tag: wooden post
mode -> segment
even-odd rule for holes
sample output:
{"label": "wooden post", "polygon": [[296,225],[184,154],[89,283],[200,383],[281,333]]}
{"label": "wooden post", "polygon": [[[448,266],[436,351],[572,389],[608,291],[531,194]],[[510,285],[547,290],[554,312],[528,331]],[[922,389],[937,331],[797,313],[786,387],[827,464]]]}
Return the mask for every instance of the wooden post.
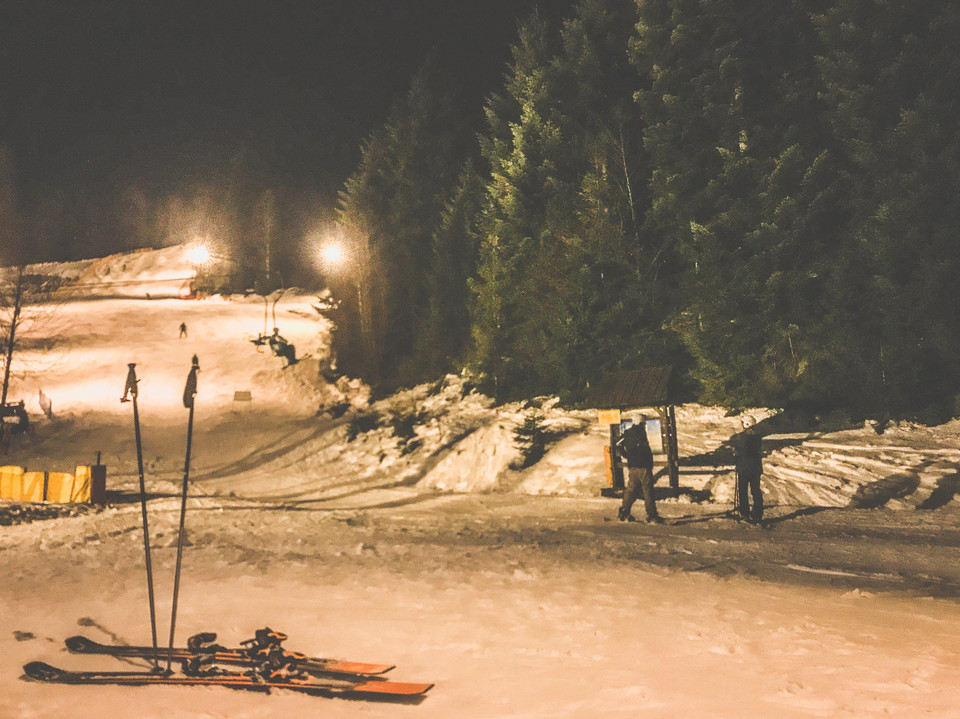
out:
{"label": "wooden post", "polygon": [[605,464],[608,461],[610,486],[602,489],[601,494],[608,497],[621,497],[625,486],[623,467],[617,452],[616,443],[620,436],[619,430],[621,417],[621,409],[599,409],[599,418],[600,424],[606,424],[609,429],[609,444],[604,448]]}
{"label": "wooden post", "polygon": [[670,455],[669,451],[670,441],[670,436],[668,424],[668,407],[664,406],[665,407],[658,407],[657,412],[659,417],[661,438],[661,450],[667,457],[669,466],[669,459]]}
{"label": "wooden post", "polygon": [[670,487],[674,490],[679,490],[679,454],[675,410],[674,406],[670,405],[664,408],[664,412],[666,420],[667,446],[667,456],[668,462]]}
{"label": "wooden post", "polygon": [[609,448],[611,460],[612,480],[613,489],[618,492],[622,493],[625,487],[624,475],[622,462],[616,448],[616,444],[619,438],[619,424],[612,424],[610,427],[610,443]]}

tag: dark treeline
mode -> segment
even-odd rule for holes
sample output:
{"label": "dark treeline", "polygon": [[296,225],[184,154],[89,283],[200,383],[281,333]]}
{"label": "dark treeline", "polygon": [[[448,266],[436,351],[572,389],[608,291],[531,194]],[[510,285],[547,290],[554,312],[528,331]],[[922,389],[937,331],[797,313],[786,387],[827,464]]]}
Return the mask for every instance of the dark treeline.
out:
{"label": "dark treeline", "polygon": [[[130,3],[102,0],[69,3],[4,0],[0,5],[0,213],[0,226],[19,225],[19,230],[0,244],[0,264],[69,261],[144,248],[187,243],[203,237],[238,270],[230,280],[236,289],[316,284],[315,250],[333,222],[337,191],[360,160],[359,140],[384,123],[392,97],[401,92],[429,49],[441,56],[478,118],[484,97],[496,86],[517,22],[538,0],[485,0],[481,3],[452,3],[447,0],[287,0],[283,3],[173,0],[162,3]],[[558,19],[574,0],[549,0],[549,12]]]}
{"label": "dark treeline", "polygon": [[0,266],[88,259],[119,252],[201,242],[218,258],[229,258],[229,272],[218,272],[219,281],[203,289],[215,291],[253,289],[264,292],[281,287],[316,283],[316,264],[305,260],[315,250],[317,229],[332,220],[334,208],[320,199],[319,193],[272,180],[265,163],[253,151],[232,153],[229,168],[184,176],[175,189],[130,181],[121,188],[92,186],[84,183],[34,187],[20,177],[14,155],[0,142]]}
{"label": "dark treeline", "polygon": [[674,365],[690,398],[733,406],[843,407],[874,416],[914,414],[935,418],[952,415],[960,381],[960,240],[960,132],[959,6],[948,0],[784,0],[582,0],[573,16],[556,28],[535,15],[522,23],[502,90],[487,100],[480,142],[463,140],[470,108],[463,109],[435,65],[422,71],[384,129],[366,141],[362,163],[341,194],[340,227],[356,261],[341,289],[340,361],[385,387],[425,380],[444,370],[471,366],[500,398],[552,392],[576,401],[606,372],[665,362]]}

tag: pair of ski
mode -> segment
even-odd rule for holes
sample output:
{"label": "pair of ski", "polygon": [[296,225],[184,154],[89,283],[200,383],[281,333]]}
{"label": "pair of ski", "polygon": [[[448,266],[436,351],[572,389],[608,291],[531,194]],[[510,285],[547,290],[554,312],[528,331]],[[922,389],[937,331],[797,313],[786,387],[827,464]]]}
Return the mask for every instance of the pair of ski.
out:
{"label": "pair of ski", "polygon": [[[67,671],[43,662],[32,662],[24,666],[25,675],[34,680],[52,683],[92,685],[131,685],[217,686],[262,691],[286,689],[319,696],[410,702],[420,701],[433,684],[389,681],[381,676],[392,669],[392,665],[367,663],[308,657],[294,652],[282,652],[282,661],[273,663],[277,670],[265,672],[262,661],[257,667],[258,656],[266,649],[275,657],[279,650],[279,643],[272,646],[259,645],[231,648],[216,646],[197,646],[192,638],[188,648],[155,648],[147,646],[104,645],[82,636],[73,636],[65,641],[67,648],[74,653],[107,655],[119,658],[157,658],[183,662],[185,669],[193,665],[193,671],[180,674],[164,671]],[[218,665],[246,666],[247,671],[228,671],[220,669]],[[206,642],[216,635],[196,635]],[[197,658],[202,658],[201,669],[197,665]]]}

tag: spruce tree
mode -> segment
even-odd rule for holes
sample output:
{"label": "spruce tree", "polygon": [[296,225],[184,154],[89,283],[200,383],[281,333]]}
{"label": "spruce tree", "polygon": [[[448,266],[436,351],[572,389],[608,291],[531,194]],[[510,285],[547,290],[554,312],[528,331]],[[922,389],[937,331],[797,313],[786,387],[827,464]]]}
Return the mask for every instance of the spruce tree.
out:
{"label": "spruce tree", "polygon": [[829,51],[823,63],[834,124],[849,161],[845,175],[852,217],[845,249],[849,261],[833,281],[834,295],[850,302],[848,403],[874,414],[902,414],[929,407],[928,416],[941,418],[955,412],[954,399],[960,386],[956,359],[960,346],[960,299],[955,289],[960,265],[960,245],[955,238],[960,215],[960,201],[955,190],[960,179],[960,138],[955,127],[960,93],[960,60],[955,50],[960,17],[956,4],[942,0],[920,3],[897,0],[883,3],[843,0],[817,18]]}
{"label": "spruce tree", "polygon": [[476,270],[478,243],[478,227],[484,196],[484,184],[472,161],[468,161],[462,170],[456,190],[445,206],[436,229],[433,234],[432,265],[428,278],[429,310],[423,319],[423,325],[418,334],[418,350],[413,360],[425,378],[462,367],[470,339],[470,299],[469,282]]}
{"label": "spruce tree", "polygon": [[487,109],[489,128],[483,148],[492,170],[481,240],[481,260],[476,283],[474,362],[494,378],[497,391],[506,396],[547,392],[578,398],[603,373],[669,356],[662,325],[669,294],[662,291],[665,249],[640,231],[648,200],[646,185],[647,164],[642,145],[642,118],[632,100],[640,80],[626,55],[629,38],[638,15],[632,0],[584,0],[555,37],[536,16],[522,28],[505,94],[490,101]]}
{"label": "spruce tree", "polygon": [[556,262],[564,257],[564,240],[557,221],[572,198],[568,155],[571,145],[563,133],[563,119],[556,102],[557,79],[552,38],[548,25],[536,14],[521,26],[504,95],[492,98],[487,104],[488,132],[481,144],[490,170],[477,276],[472,286],[475,293],[472,363],[486,374],[497,396],[532,394],[545,387],[565,385],[562,363],[557,362],[556,348],[564,342],[565,298],[559,293],[565,267]]}
{"label": "spruce tree", "polygon": [[708,402],[782,404],[804,397],[807,371],[817,346],[816,318],[821,310],[814,286],[818,268],[834,250],[831,238],[836,232],[823,220],[832,210],[816,208],[823,216],[817,221],[812,204],[829,204],[831,151],[829,134],[818,99],[817,42],[806,3],[799,0],[775,5],[763,2],[643,2],[633,54],[639,70],[650,77],[650,85],[637,96],[648,121],[646,140],[651,156],[651,209],[647,227],[665,243],[675,240],[686,265],[683,284],[684,306],[673,322],[696,361],[703,399]]}
{"label": "spruce tree", "polygon": [[638,18],[636,3],[612,0],[584,0],[563,29],[563,55],[560,61],[568,81],[566,108],[580,146],[581,177],[575,218],[571,221],[570,234],[578,238],[579,263],[573,276],[579,289],[573,313],[575,342],[569,349],[571,363],[575,366],[573,391],[582,390],[608,372],[654,363],[675,363],[679,360],[676,344],[661,327],[674,299],[669,280],[672,272],[672,252],[654,235],[641,227],[649,205],[647,186],[649,162],[643,146],[644,117],[634,101],[634,93],[644,83],[627,57],[629,42]]}
{"label": "spruce tree", "polygon": [[416,362],[411,361],[418,348],[417,332],[423,328],[431,303],[427,278],[432,273],[435,257],[432,239],[469,147],[470,138],[453,82],[430,59],[413,80],[410,90],[397,102],[385,126],[363,143],[361,164],[348,181],[340,197],[339,223],[351,261],[341,290],[340,331],[334,340],[341,363],[376,385],[386,388],[421,380]]}

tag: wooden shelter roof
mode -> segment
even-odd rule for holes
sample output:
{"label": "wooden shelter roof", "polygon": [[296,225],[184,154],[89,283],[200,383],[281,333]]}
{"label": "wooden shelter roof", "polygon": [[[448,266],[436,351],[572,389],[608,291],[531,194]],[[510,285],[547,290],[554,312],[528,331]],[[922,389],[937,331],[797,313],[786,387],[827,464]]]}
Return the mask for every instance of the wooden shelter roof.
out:
{"label": "wooden shelter roof", "polygon": [[623,409],[664,406],[669,404],[667,398],[667,386],[672,370],[672,366],[650,366],[638,370],[613,373],[605,376],[596,386],[590,394],[589,400],[591,405],[600,409]]}

